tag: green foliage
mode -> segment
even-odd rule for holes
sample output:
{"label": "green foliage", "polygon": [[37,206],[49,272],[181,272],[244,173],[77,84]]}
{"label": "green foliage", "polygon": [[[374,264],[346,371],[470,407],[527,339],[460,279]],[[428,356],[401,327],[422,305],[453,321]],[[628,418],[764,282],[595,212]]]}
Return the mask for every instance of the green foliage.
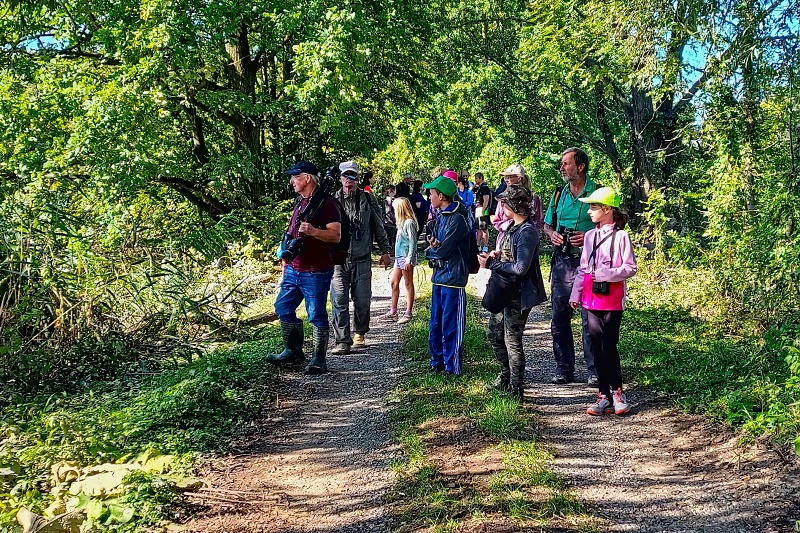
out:
{"label": "green foliage", "polygon": [[780,329],[747,332],[742,323],[732,324],[730,315],[719,310],[715,291],[707,286],[711,274],[703,268],[670,267],[655,259],[651,261],[639,260],[639,275],[630,282],[630,305],[626,312],[620,343],[624,369],[638,384],[670,396],[684,408],[744,429],[751,436],[771,435],[779,444],[795,441],[800,432],[800,390],[798,386],[795,340],[798,326],[786,324]]}
{"label": "green foliage", "polygon": [[[9,482],[0,480],[0,489],[14,496],[0,511],[7,526],[21,504],[36,509],[44,509],[53,498],[47,492],[50,466],[62,461],[73,462],[77,467],[126,461],[156,446],[161,452],[179,454],[189,463],[197,452],[225,449],[244,421],[268,399],[274,367],[265,362],[265,356],[279,344],[279,333],[273,327],[265,341],[252,342],[214,351],[189,363],[151,377],[98,384],[78,394],[61,393],[14,404],[3,409],[0,420],[0,464],[16,472]],[[125,481],[125,493],[116,500],[103,499],[84,502],[95,525],[130,532],[163,519],[177,500],[174,478],[134,471]]]}

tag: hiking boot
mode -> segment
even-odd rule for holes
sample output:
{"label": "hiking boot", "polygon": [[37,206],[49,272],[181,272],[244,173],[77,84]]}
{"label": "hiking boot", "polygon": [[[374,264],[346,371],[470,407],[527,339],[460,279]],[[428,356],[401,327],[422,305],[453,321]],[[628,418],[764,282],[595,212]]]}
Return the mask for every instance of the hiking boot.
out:
{"label": "hiking boot", "polygon": [[509,376],[501,373],[496,376],[493,381],[485,385],[484,390],[488,391],[495,390],[506,392],[508,390],[509,380]]}
{"label": "hiking boot", "polygon": [[412,314],[407,312],[400,317],[397,322],[398,325],[402,325],[407,323],[410,322],[413,317]]}
{"label": "hiking boot", "polygon": [[345,355],[350,354],[350,346],[346,343],[337,343],[331,351],[331,355]]}
{"label": "hiking boot", "polygon": [[509,385],[506,391],[511,398],[521,404],[524,402],[524,387],[521,385]]}
{"label": "hiking boot", "polygon": [[306,357],[303,351],[303,322],[293,323],[281,321],[280,324],[281,333],[284,345],[284,350],[277,354],[271,354],[266,359],[270,364],[278,365],[296,363],[302,363]]}
{"label": "hiking boot", "polygon": [[305,374],[323,374],[327,372],[326,357],[327,347],[329,336],[329,329],[320,329],[315,326],[313,329],[313,353],[311,361],[305,368]]}
{"label": "hiking boot", "polygon": [[596,402],[588,407],[586,411],[587,414],[595,416],[600,416],[604,414],[609,414],[615,411],[611,406],[611,403],[606,395],[598,392],[598,398]]}
{"label": "hiking boot", "polygon": [[597,376],[592,374],[588,375],[587,384],[588,387],[597,388],[599,385],[599,381]]}
{"label": "hiking boot", "polygon": [[551,383],[556,384],[565,384],[572,383],[574,380],[573,376],[560,373],[556,373],[551,379]]}
{"label": "hiking boot", "polygon": [[364,346],[365,344],[365,338],[363,333],[355,333],[353,336],[353,346]]}
{"label": "hiking boot", "polygon": [[379,316],[378,319],[381,320],[389,321],[397,319],[398,315],[397,311],[395,310],[389,310],[384,314]]}
{"label": "hiking boot", "polygon": [[439,373],[443,372],[445,369],[445,367],[443,363],[441,363],[434,366],[430,366],[428,371],[432,374]]}
{"label": "hiking boot", "polygon": [[619,415],[623,415],[629,412],[631,408],[630,404],[627,401],[625,394],[624,394],[619,387],[617,390],[612,393],[614,414]]}

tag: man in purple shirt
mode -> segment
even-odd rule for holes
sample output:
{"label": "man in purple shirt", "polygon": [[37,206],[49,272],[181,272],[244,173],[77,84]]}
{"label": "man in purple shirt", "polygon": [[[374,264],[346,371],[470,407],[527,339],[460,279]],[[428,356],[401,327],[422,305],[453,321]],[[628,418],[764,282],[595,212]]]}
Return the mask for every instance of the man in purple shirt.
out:
{"label": "man in purple shirt", "polygon": [[267,358],[272,364],[302,363],[306,359],[303,350],[303,324],[296,314],[297,307],[305,299],[308,318],[313,326],[313,353],[311,361],[305,368],[306,374],[321,374],[327,372],[326,355],[329,336],[329,325],[326,304],[334,267],[331,247],[341,239],[341,224],[340,211],[334,200],[327,195],[320,199],[313,198],[319,186],[319,172],[314,164],[301,160],[287,171],[294,190],[298,195],[291,218],[288,234],[291,239],[299,240],[300,246],[281,256],[284,261],[284,271],[275,309],[280,321],[284,350]]}

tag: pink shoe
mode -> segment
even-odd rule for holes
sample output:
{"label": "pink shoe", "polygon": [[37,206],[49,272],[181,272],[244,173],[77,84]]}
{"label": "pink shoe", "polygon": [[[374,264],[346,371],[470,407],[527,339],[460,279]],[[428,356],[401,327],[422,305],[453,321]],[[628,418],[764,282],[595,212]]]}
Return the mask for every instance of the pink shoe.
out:
{"label": "pink shoe", "polygon": [[395,311],[390,310],[385,313],[385,314],[378,316],[379,320],[394,320],[397,318],[398,314],[396,310]]}
{"label": "pink shoe", "polygon": [[612,405],[607,396],[601,393],[598,393],[598,398],[596,402],[588,407],[586,413],[593,416],[600,416],[604,414],[609,414],[614,412]]}
{"label": "pink shoe", "polygon": [[402,325],[408,323],[413,317],[414,316],[410,313],[406,312],[405,314],[400,317],[398,321],[398,325]]}

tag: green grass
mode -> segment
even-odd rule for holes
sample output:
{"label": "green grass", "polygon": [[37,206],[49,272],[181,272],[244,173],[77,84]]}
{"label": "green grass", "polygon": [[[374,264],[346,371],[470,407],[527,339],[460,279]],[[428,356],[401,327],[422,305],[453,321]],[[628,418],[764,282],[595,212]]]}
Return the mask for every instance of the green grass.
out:
{"label": "green grass", "polygon": [[623,319],[620,346],[626,377],[641,386],[667,396],[683,409],[702,414],[744,430],[749,437],[771,435],[779,445],[796,440],[800,444],[800,364],[792,372],[793,353],[797,353],[796,341],[800,328],[787,326],[782,330],[748,332],[749,323],[730,323],[732,319],[716,315],[700,289],[703,277],[710,274],[701,271],[675,268],[667,273],[642,260],[639,275],[630,283],[631,299]]}
{"label": "green grass", "polygon": [[[556,520],[561,528],[584,531],[596,530],[596,522],[576,499],[564,481],[546,467],[553,455],[536,439],[531,427],[534,415],[505,394],[484,389],[497,373],[497,365],[486,337],[486,321],[478,311],[478,303],[470,299],[464,345],[465,349],[464,373],[458,378],[428,372],[429,359],[427,343],[429,313],[421,311],[427,308],[428,300],[419,300],[416,316],[404,332],[403,349],[411,361],[411,371],[391,400],[393,407],[391,414],[396,439],[402,445],[406,458],[395,463],[396,482],[389,497],[401,532],[427,528],[431,531],[459,531],[465,522],[510,521],[520,526],[540,526]],[[454,476],[443,473],[435,458],[436,446],[427,444],[443,436],[437,434],[436,427],[457,424],[473,444],[496,450],[502,456],[503,468],[479,481],[472,480],[469,476]]]}
{"label": "green grass", "polygon": [[[128,461],[148,449],[179,457],[173,468],[186,473],[197,453],[225,449],[240,429],[244,421],[268,401],[275,369],[264,360],[278,345],[278,330],[274,328],[265,328],[266,339],[217,350],[186,364],[150,377],[133,377],[106,383],[97,383],[79,392],[36,397],[10,405],[0,412],[0,468],[12,469],[17,475],[0,478],[0,527],[12,525],[17,510],[23,505],[40,514],[53,500],[48,479],[51,466],[61,461],[69,461],[80,467]],[[166,481],[140,478],[132,481],[130,486],[141,511],[129,526],[135,528],[159,520],[169,511],[170,505],[160,505],[153,511],[153,501],[163,502],[164,498],[157,488]]]}

